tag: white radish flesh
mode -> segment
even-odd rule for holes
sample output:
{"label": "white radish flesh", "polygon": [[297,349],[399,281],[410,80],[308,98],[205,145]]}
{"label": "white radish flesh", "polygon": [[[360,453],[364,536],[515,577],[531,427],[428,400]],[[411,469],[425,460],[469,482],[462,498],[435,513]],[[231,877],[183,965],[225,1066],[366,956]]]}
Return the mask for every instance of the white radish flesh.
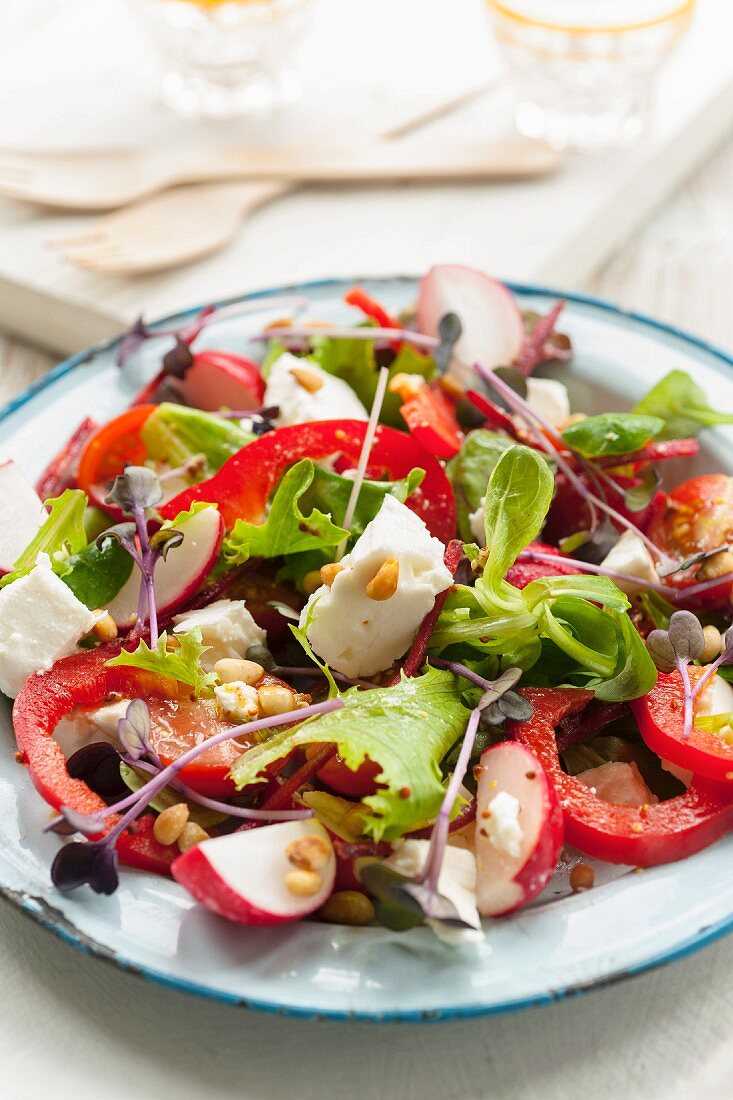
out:
{"label": "white radish flesh", "polygon": [[207,411],[217,411],[222,408],[250,411],[258,409],[262,403],[261,399],[262,395],[255,392],[245,377],[238,372],[235,364],[228,363],[224,359],[217,361],[214,354],[209,356],[196,358],[187,371],[181,384],[184,397],[191,406]]}
{"label": "white radish flesh", "polygon": [[6,573],[11,571],[15,562],[31,541],[46,518],[46,512],[40,499],[32,486],[24,477],[13,460],[0,463],[0,573]]}

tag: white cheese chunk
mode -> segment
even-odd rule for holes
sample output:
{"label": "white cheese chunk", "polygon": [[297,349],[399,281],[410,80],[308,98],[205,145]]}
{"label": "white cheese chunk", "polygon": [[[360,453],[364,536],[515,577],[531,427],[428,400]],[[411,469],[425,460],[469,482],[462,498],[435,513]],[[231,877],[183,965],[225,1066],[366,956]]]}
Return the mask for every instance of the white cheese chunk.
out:
{"label": "white cheese chunk", "polygon": [[[447,846],[445,851],[438,881],[438,891],[454,905],[460,918],[471,927],[464,929],[447,926],[438,921],[427,920],[428,925],[439,939],[452,946],[484,940],[476,900],[476,861],[473,852],[466,848]],[[407,840],[402,842],[385,862],[396,871],[413,878],[422,871],[430,846],[429,840]]]}
{"label": "white cheese chunk", "polygon": [[24,477],[14,462],[7,461],[0,464],[0,573],[11,572],[15,562],[31,541],[46,518],[46,510],[31,484]]}
{"label": "white cheese chunk", "polygon": [[89,713],[89,718],[95,727],[105,735],[105,739],[109,739],[112,744],[118,743],[117,736],[118,723],[125,716],[131,700],[126,698],[102,706]]}
{"label": "white cheese chunk", "polygon": [[202,665],[206,671],[210,671],[218,660],[225,658],[245,658],[248,649],[254,645],[266,645],[266,633],[256,623],[242,600],[222,599],[196,611],[182,613],[174,617],[174,633],[184,633],[196,627],[201,630],[203,644],[212,648],[202,655]]}
{"label": "white cheese chunk", "polygon": [[[314,362],[304,360],[285,352],[271,366],[264,398],[264,406],[278,406],[279,415],[274,422],[279,426],[290,425],[312,421],[342,418],[364,420],[368,419],[368,413],[350,386],[342,380],[324,371]],[[301,383],[293,371],[305,370],[322,384],[312,392]]]}
{"label": "white cheese chunk", "polygon": [[39,554],[36,565],[29,574],[16,580],[0,591],[0,691],[14,699],[27,679],[33,673],[48,670],[59,659],[73,652],[79,639],[91,630],[100,617],[99,612],[91,612],[52,571],[47,554]]}
{"label": "white cheese chunk", "polygon": [[469,521],[472,534],[476,542],[480,547],[484,547],[486,543],[485,524],[485,496],[481,501],[477,510],[469,514]]}
{"label": "white cheese chunk", "polygon": [[520,803],[516,797],[505,791],[499,791],[492,799],[489,807],[490,815],[485,821],[483,826],[491,842],[496,849],[505,853],[513,858],[518,858],[521,853],[522,829],[519,823]]}
{"label": "white cheese chunk", "polygon": [[644,582],[658,583],[659,579],[652,557],[641,538],[630,530],[626,530],[601,563],[602,567],[638,578],[641,583],[637,584],[633,581],[613,578],[618,587],[628,595],[633,595],[645,590],[647,586]]}
{"label": "white cheese chunk", "polygon": [[[421,519],[390,495],[386,495],[378,515],[369,523],[350,554],[344,558],[331,586],[320,586],[301,613],[300,623],[315,651],[334,669],[348,676],[367,676],[385,669],[408,649],[420,624],[433,605],[436,596],[452,583],[451,572],[443,565],[444,547],[439,540],[431,536]],[[395,559],[400,566],[394,594],[385,599],[370,598],[366,593],[367,586],[388,559]]]}
{"label": "white cheese chunk", "polygon": [[257,690],[252,686],[242,681],[233,681],[213,688],[215,695],[225,719],[229,719],[239,722],[247,722],[259,718],[259,700]]}
{"label": "white cheese chunk", "polygon": [[570,403],[567,387],[562,383],[555,380],[529,377],[527,381],[527,402],[532,409],[556,428],[563,426],[570,416]]}

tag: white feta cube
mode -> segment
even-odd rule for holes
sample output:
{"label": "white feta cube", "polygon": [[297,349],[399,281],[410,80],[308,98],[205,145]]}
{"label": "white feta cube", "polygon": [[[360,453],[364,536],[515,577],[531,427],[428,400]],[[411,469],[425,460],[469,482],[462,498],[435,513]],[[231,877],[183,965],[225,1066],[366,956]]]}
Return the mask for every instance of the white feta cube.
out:
{"label": "white feta cube", "polygon": [[0,573],[6,573],[11,571],[15,562],[31,541],[46,518],[46,510],[31,484],[27,481],[13,461],[7,461],[0,464]]}
{"label": "white feta cube", "polygon": [[[352,677],[367,676],[385,669],[408,649],[421,622],[433,606],[436,596],[452,584],[452,575],[444,564],[444,546],[439,540],[431,536],[422,520],[391,495],[387,495],[375,519],[370,522],[350,553],[344,558],[331,586],[321,586],[311,597],[301,614],[300,623],[315,651],[335,670]],[[389,558],[396,560],[399,567],[396,589],[388,599],[378,599],[367,596],[366,587]]]}
{"label": "white feta cube", "polygon": [[476,542],[480,547],[484,547],[486,543],[485,522],[485,497],[483,497],[476,511],[469,514],[469,521],[471,532]]}
{"label": "white feta cube", "polygon": [[234,681],[214,687],[214,692],[218,703],[225,719],[244,723],[259,718],[259,700],[257,690],[252,686],[242,681]]}
{"label": "white feta cube", "polygon": [[483,825],[490,841],[495,848],[513,858],[518,858],[521,853],[522,829],[519,822],[520,804],[516,797],[505,791],[499,791],[492,799],[489,806],[490,815],[485,821]]}
{"label": "white feta cube", "polygon": [[113,744],[118,744],[117,731],[119,721],[124,718],[131,701],[130,699],[126,698],[109,703],[90,712],[89,719],[96,728],[105,735],[104,739]]}
{"label": "white feta cube", "polygon": [[[286,351],[271,366],[264,398],[264,406],[278,406],[279,414],[275,422],[278,426],[290,425],[312,421],[342,418],[364,420],[368,419],[368,413],[350,386],[343,380],[324,371],[315,363],[309,360],[303,360]],[[300,371],[306,371],[320,386],[314,389],[304,386],[297,376]]]}
{"label": "white feta cube", "polygon": [[182,613],[174,617],[174,633],[185,633],[197,626],[201,631],[203,644],[212,648],[202,655],[202,665],[206,671],[210,671],[218,660],[226,658],[245,658],[249,648],[256,645],[266,645],[266,633],[256,623],[242,600],[222,599],[196,611]]}
{"label": "white feta cube", "polygon": [[530,407],[556,428],[563,426],[570,416],[570,403],[567,387],[562,383],[555,380],[530,377],[527,381],[527,393],[526,400]]}
{"label": "white feta cube", "polygon": [[72,653],[81,637],[91,630],[100,617],[99,613],[90,611],[52,571],[49,556],[39,553],[36,566],[25,576],[18,579],[0,591],[0,691],[12,698],[16,696],[28,677],[35,672],[46,671],[59,659]]}
{"label": "white feta cube", "polygon": [[648,585],[643,582],[659,583],[659,577],[650,553],[641,538],[630,530],[626,530],[601,563],[602,567],[612,571],[626,574],[639,580],[638,584],[631,580],[612,578],[619,588],[628,595],[633,595],[645,590]]}

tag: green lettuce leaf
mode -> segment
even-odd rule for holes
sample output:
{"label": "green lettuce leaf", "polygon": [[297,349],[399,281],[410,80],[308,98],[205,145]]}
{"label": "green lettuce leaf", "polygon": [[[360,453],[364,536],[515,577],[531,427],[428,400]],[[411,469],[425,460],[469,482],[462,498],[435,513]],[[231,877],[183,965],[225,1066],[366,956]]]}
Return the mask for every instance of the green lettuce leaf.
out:
{"label": "green lettuce leaf", "polygon": [[224,544],[224,556],[230,565],[243,563],[251,557],[269,558],[336,546],[349,536],[349,532],[333,523],[331,517],[314,508],[307,516],[301,510],[300,501],[314,480],[315,468],[311,459],[303,459],[291,468],[282,479],[272,500],[266,521],[258,525],[239,519]]}
{"label": "green lettuce leaf", "polygon": [[445,794],[441,779],[440,762],[465,729],[469,714],[461,699],[461,686],[452,673],[431,669],[423,675],[414,679],[404,678],[396,686],[364,691],[354,688],[343,694],[344,707],[309,721],[294,729],[280,730],[264,742],[246,751],[233,766],[231,776],[239,789],[262,779],[262,772],[269,764],[284,757],[297,747],[332,742],[349,767],[356,770],[367,756],[381,766],[379,782],[385,786],[363,800],[370,813],[363,820],[366,833],[376,839],[393,840],[435,817]]}
{"label": "green lettuce leaf", "polygon": [[693,437],[703,428],[718,425],[733,424],[733,414],[718,412],[711,407],[703,390],[685,371],[673,370],[663,377],[636,406],[633,412],[662,418],[664,426],[656,438],[663,440]]}
{"label": "green lettuce leaf", "polygon": [[49,512],[48,517],[15,563],[12,571],[0,579],[0,588],[29,573],[35,565],[38,554],[42,552],[49,555],[53,570],[62,577],[67,568],[68,558],[80,552],[88,544],[84,521],[87,499],[85,493],[78,489],[67,489],[59,497],[50,499],[45,502]]}
{"label": "green lettuce leaf", "polygon": [[160,404],[141,427],[141,437],[146,446],[149,458],[159,462],[165,462],[170,468],[179,466],[195,455],[203,454],[207,462],[207,470],[202,472],[202,477],[209,476],[220,468],[230,457],[257,437],[241,428],[238,422],[225,419],[203,411],[171,403]]}
{"label": "green lettuce leaf", "polygon": [[201,665],[201,657],[210,647],[202,645],[202,635],[199,627],[193,629],[175,636],[180,645],[171,651],[167,649],[168,637],[165,632],[160,635],[156,648],[152,649],[141,639],[137,649],[131,652],[124,650],[116,657],[105,663],[110,667],[123,666],[138,668],[190,685],[197,696],[212,695],[217,678],[215,674],[205,672]]}
{"label": "green lettuce leaf", "polygon": [[664,430],[664,421],[657,416],[638,414],[606,413],[600,415],[588,417],[567,427],[561,434],[563,439],[571,449],[587,458],[593,458],[603,456],[623,456],[637,451]]}
{"label": "green lettuce leaf", "polygon": [[120,543],[110,537],[99,545],[92,543],[79,553],[73,555],[67,559],[62,579],[78,599],[90,609],[105,608],[119,592],[131,575],[133,568],[133,559]]}
{"label": "green lettuce leaf", "polygon": [[447,463],[446,471],[454,491],[458,518],[459,533],[465,541],[473,541],[473,535],[470,525],[469,515],[477,510],[486,493],[489,479],[500,458],[514,444],[508,437],[486,429],[477,429],[467,435],[459,453]]}

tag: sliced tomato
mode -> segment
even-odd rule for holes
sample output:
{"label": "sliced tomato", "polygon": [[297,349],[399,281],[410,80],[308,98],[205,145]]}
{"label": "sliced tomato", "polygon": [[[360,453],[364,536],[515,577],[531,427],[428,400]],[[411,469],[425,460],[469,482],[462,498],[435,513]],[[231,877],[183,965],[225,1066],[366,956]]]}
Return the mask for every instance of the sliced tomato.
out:
{"label": "sliced tomato", "polygon": [[[655,502],[649,519],[648,533],[653,542],[675,560],[680,562],[700,552],[710,551],[733,542],[733,477],[720,473],[699,476],[684,482],[667,495],[662,494]],[[694,598],[696,602],[705,607],[723,606],[731,594],[731,582],[727,581]],[[665,583],[683,589],[702,579],[697,576],[702,566],[698,564],[688,569],[665,577]]]}
{"label": "sliced tomato", "polygon": [[653,866],[684,858],[711,844],[733,828],[733,784],[720,783],[695,777],[685,793],[655,805],[637,807],[607,803],[578,779],[563,772],[557,749],[556,729],[564,718],[582,710],[593,697],[591,692],[574,689],[525,688],[520,692],[533,704],[534,714],[528,721],[508,724],[510,735],[533,751],[539,758],[557,793],[563,813],[567,842],[590,855],[608,862],[640,866]]}
{"label": "sliced tomato", "polygon": [[[631,703],[642,736],[646,744],[663,759],[696,775],[723,782],[733,780],[733,748],[714,732],[702,730],[694,726],[688,738],[684,737],[684,689],[679,673],[660,674],[656,685],[646,696]],[[701,674],[701,670],[690,669],[692,682]]]}
{"label": "sliced tomato", "polygon": [[[357,465],[366,430],[366,422],[354,420],[333,420],[312,422],[280,428],[257,439],[230,458],[212,478],[191,487],[159,508],[164,518],[172,518],[198,500],[217,504],[229,529],[239,517],[256,523],[263,521],[268,498],[288,467],[306,456],[316,461],[339,453]],[[385,477],[393,480],[403,478],[416,466],[425,470],[424,481],[405,503],[425,522],[431,533],[446,543],[454,536],[456,528],[455,502],[451,486],[440,463],[415,440],[406,434],[384,426],[378,426],[366,476],[378,480]]]}
{"label": "sliced tomato", "polygon": [[[543,532],[545,540],[557,544],[563,539],[581,531],[589,530],[591,521],[590,508],[588,503],[568,480],[565,474],[560,470],[555,476],[555,493]],[[653,510],[665,494],[657,493],[649,506],[636,512],[632,512],[625,507],[623,494],[625,490],[639,484],[638,479],[617,475],[614,479],[619,487],[619,494],[610,493],[609,503],[622,515],[642,531],[646,531]],[[579,476],[585,484],[589,485],[587,475],[580,472]],[[621,526],[614,521],[614,526],[621,530]]]}
{"label": "sliced tomato", "polygon": [[119,511],[104,502],[114,478],[129,464],[142,465],[148,455],[140,434],[141,427],[156,407],[150,404],[136,406],[114,418],[96,431],[88,440],[80,456],[77,477],[78,486],[85,491],[92,503],[114,515]]}
{"label": "sliced tomato", "polygon": [[319,779],[335,792],[347,798],[358,799],[374,794],[377,788],[376,777],[381,773],[381,766],[370,760],[365,760],[356,771],[351,770],[337,754],[326,762],[317,773]]}

